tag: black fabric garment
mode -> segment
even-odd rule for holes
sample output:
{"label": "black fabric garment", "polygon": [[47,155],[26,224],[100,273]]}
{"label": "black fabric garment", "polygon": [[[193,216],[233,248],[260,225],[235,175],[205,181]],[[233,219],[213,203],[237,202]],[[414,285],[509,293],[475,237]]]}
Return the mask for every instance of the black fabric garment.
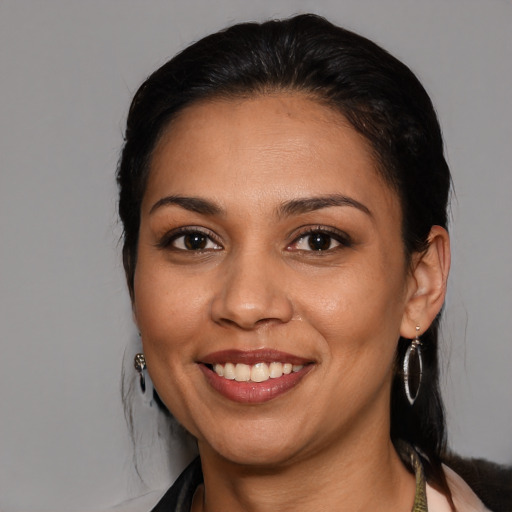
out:
{"label": "black fabric garment", "polygon": [[200,459],[198,456],[189,465],[151,511],[152,512],[190,512],[191,507],[194,494],[198,486],[203,483],[203,477]]}

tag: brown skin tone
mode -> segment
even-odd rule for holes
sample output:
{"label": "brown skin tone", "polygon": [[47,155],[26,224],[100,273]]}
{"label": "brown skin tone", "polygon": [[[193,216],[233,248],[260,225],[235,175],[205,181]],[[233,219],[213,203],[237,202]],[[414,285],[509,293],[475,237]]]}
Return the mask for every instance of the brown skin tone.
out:
{"label": "brown skin tone", "polygon": [[[302,95],[285,93],[238,100],[219,100],[191,105],[176,118],[154,152],[147,189],[143,200],[135,282],[134,314],[139,328],[150,375],[160,395],[175,417],[197,438],[206,484],[197,491],[193,509],[208,511],[411,510],[415,490],[414,479],[401,464],[389,437],[389,401],[395,351],[399,335],[413,338],[418,324],[424,332],[443,304],[449,261],[448,235],[442,228],[433,227],[429,251],[406,261],[401,234],[401,210],[397,195],[380,177],[366,142],[341,115]],[[313,367],[294,388],[267,402],[256,404],[235,403],[211,388],[198,364],[208,353],[229,349],[252,350],[266,348],[278,350],[307,359]],[[200,250],[186,249],[191,237],[175,231],[186,226],[200,235],[204,243]],[[191,202],[162,201],[163,197],[194,197],[208,202],[208,209]],[[324,199],[305,209],[303,199],[334,197],[336,205],[326,205]],[[311,250],[312,236],[322,234],[323,250]],[[303,201],[301,207],[290,208],[290,201]]]}

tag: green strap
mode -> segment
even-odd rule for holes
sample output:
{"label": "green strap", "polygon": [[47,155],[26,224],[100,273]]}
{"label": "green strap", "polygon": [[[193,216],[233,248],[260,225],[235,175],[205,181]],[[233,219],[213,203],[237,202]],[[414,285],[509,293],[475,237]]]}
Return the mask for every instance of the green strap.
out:
{"label": "green strap", "polygon": [[414,503],[412,510],[412,512],[428,512],[428,508],[426,494],[426,483],[422,465],[417,454],[414,454],[414,460],[413,465],[415,470],[416,482],[416,491]]}
{"label": "green strap", "polygon": [[412,510],[412,512],[428,512],[428,508],[426,494],[426,482],[422,464],[419,456],[415,450],[409,445],[403,442],[400,442],[396,444],[400,455],[406,464],[414,471],[416,480],[416,487],[415,498]]}

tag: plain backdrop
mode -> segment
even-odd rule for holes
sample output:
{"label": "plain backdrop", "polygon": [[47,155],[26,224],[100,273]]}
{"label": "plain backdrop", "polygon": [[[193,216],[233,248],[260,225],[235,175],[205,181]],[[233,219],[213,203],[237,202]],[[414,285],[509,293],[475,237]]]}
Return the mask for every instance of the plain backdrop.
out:
{"label": "plain backdrop", "polygon": [[0,0],[0,511],[100,511],[152,489],[164,488],[174,479],[190,457],[154,409],[133,398],[138,467],[144,484],[134,470],[134,453],[123,413],[120,390],[123,359],[128,386],[135,377],[131,361],[138,345],[121,267],[114,175],[130,98],[144,78],[181,48],[204,35],[236,21],[282,17],[301,12],[315,12],[371,38],[406,62],[419,76],[432,97],[441,119],[456,192],[452,208],[453,268],[443,330],[443,387],[447,406],[451,447],[460,453],[512,464],[511,334],[512,298],[512,234],[510,201],[512,190],[512,2],[505,0],[272,0],[266,1],[214,0],[52,0],[40,1]]}

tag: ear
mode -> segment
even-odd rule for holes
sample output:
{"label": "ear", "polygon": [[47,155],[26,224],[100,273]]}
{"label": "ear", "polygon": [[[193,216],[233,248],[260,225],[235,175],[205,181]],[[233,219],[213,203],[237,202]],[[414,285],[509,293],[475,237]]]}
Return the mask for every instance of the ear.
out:
{"label": "ear", "polygon": [[451,259],[449,235],[445,229],[439,226],[433,226],[430,232],[428,241],[429,243],[427,251],[413,255],[411,274],[409,279],[407,299],[400,329],[400,335],[405,338],[411,339],[416,336],[416,327],[420,326],[420,333],[426,331],[442,308],[446,293],[447,282]]}

